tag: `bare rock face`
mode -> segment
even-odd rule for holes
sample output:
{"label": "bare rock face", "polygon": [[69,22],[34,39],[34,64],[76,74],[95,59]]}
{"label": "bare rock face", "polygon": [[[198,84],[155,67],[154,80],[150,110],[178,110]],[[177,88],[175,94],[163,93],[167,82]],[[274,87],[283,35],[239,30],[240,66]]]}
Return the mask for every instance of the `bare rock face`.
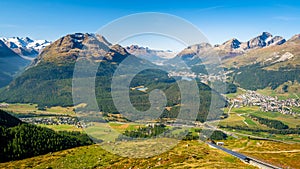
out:
{"label": "bare rock face", "polygon": [[212,47],[211,45],[207,43],[203,44],[199,44],[193,45],[185,49],[176,56],[181,58],[184,59],[196,57],[205,57],[216,56],[223,60],[235,57],[236,56],[242,55],[250,51],[258,49],[265,48],[269,46],[280,45],[284,44],[286,41],[285,39],[279,36],[274,36],[271,34],[267,32],[263,32],[262,34],[246,42],[240,42],[238,39],[234,38],[227,41],[220,45],[216,45]]}
{"label": "bare rock face", "polygon": [[116,55],[118,61],[120,56],[124,57],[130,54],[123,48],[119,45],[113,45],[106,40],[103,36],[95,34],[81,33],[76,33],[74,34],[70,34],[63,37],[57,40],[50,45],[46,47],[34,62],[34,66],[40,62],[51,62],[58,63],[71,62],[75,62],[79,57],[86,58],[92,60],[102,60],[102,59],[106,60],[115,61],[114,58]]}
{"label": "bare rock face", "polygon": [[131,45],[126,47],[127,52],[140,58],[148,60],[154,62],[163,60],[168,59],[175,57],[176,53],[169,50],[161,50],[151,49],[147,47],[144,47],[136,45]]}
{"label": "bare rock face", "polygon": [[279,36],[277,36],[273,37],[273,35],[267,32],[263,32],[261,35],[254,38],[250,40],[244,44],[243,43],[244,50],[248,50],[262,48],[273,45],[280,45],[286,42],[287,41],[283,38]]}
{"label": "bare rock face", "polygon": [[300,41],[300,34],[297,34],[295,35],[287,41],[291,42]]}
{"label": "bare rock face", "polygon": [[177,56],[183,58],[181,59],[186,59],[195,57],[197,55],[199,57],[203,56],[207,52],[214,49],[213,48],[211,45],[212,44],[206,43],[200,43],[202,44],[197,44],[190,46],[186,48],[177,55]]}
{"label": "bare rock face", "polygon": [[228,41],[227,41],[220,46],[225,50],[231,50],[235,49],[240,48],[241,42],[238,40],[234,38],[230,40]]}

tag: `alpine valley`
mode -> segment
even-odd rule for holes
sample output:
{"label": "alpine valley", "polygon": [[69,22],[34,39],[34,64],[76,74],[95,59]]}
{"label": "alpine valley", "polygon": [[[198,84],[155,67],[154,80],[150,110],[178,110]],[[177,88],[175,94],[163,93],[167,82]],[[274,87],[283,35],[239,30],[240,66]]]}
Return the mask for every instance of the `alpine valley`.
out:
{"label": "alpine valley", "polygon": [[[33,168],[130,168],[160,168],[219,168],[224,165],[230,168],[255,168],[261,165],[295,168],[299,167],[295,161],[300,154],[300,98],[300,34],[287,39],[264,32],[246,42],[242,42],[235,38],[218,45],[206,43],[194,44],[177,53],[169,50],[156,50],[136,45],[124,47],[118,44],[112,44],[102,35],[90,33],[76,33],[66,35],[52,42],[45,40],[32,40],[28,38],[0,38],[0,47],[0,168]],[[131,105],[138,111],[148,111],[157,98],[153,98],[152,92],[159,90],[164,92],[167,102],[156,118],[141,119],[134,121],[124,114],[131,113],[138,118],[142,115],[131,112],[121,112],[116,106],[112,96],[113,77],[119,79],[126,79],[139,69],[144,69],[135,75],[128,87]],[[108,152],[97,145],[112,147],[114,151],[145,155],[158,150],[148,146],[158,142],[165,147],[178,137],[182,140],[178,145],[161,154],[146,159],[122,157]],[[186,108],[193,107],[193,98],[183,105],[180,86],[191,86],[194,81],[197,86],[197,91],[191,91],[184,95],[193,96],[199,92],[199,108],[193,112]],[[94,78],[95,89],[84,89],[85,93],[77,92],[87,87],[87,82]],[[119,76],[115,74],[120,66],[127,60],[124,73]],[[95,96],[95,105],[92,100],[85,99],[82,95]],[[74,78],[81,78],[82,85],[74,85]],[[176,120],[182,108],[185,117]],[[75,74],[78,63],[82,74]],[[141,149],[137,151],[133,145],[141,145]],[[89,71],[97,66],[95,73]],[[186,121],[195,114],[195,119]],[[235,151],[229,153],[223,149]],[[199,139],[204,142],[194,141]],[[208,137],[205,133],[211,133]],[[111,131],[116,130],[119,134]]]}

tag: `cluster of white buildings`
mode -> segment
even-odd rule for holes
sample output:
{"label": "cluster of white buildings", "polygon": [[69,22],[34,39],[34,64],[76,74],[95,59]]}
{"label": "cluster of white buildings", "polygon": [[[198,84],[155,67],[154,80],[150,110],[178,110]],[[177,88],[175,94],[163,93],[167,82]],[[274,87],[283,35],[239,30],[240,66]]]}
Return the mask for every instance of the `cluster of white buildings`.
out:
{"label": "cluster of white buildings", "polygon": [[37,124],[52,125],[63,125],[61,124],[73,125],[77,127],[78,128],[86,128],[87,126],[85,124],[78,121],[77,118],[71,117],[64,117],[59,116],[57,117],[44,117],[26,118],[19,118],[24,122],[25,122],[33,124]]}
{"label": "cluster of white buildings", "polygon": [[203,73],[198,74],[198,75],[193,72],[184,71],[181,71],[177,72],[169,72],[168,76],[171,77],[181,77],[188,78],[193,79],[198,78],[202,81],[200,82],[207,84],[209,82],[217,81],[221,81],[225,82],[226,80],[226,75],[224,74],[225,75],[219,74],[201,74]]}
{"label": "cluster of white buildings", "polygon": [[215,74],[208,74],[210,75],[203,74],[199,74],[198,77],[201,81],[202,83],[206,83],[207,84],[209,82],[220,81],[224,82],[226,81],[226,77],[225,75]]}
{"label": "cluster of white buildings", "polygon": [[0,108],[8,108],[9,106],[9,104],[5,103],[0,103]]}
{"label": "cluster of white buildings", "polygon": [[240,95],[236,98],[231,101],[233,102],[235,107],[248,106],[260,106],[261,111],[270,112],[279,112],[283,114],[287,114],[294,115],[297,113],[292,111],[292,107],[300,107],[300,99],[292,99],[280,100],[276,97],[267,96],[259,94],[254,91],[248,91],[244,94]]}
{"label": "cluster of white buildings", "polygon": [[183,77],[196,78],[197,76],[194,72],[182,71],[174,72],[176,71],[172,71],[168,73],[168,76],[171,77]]}

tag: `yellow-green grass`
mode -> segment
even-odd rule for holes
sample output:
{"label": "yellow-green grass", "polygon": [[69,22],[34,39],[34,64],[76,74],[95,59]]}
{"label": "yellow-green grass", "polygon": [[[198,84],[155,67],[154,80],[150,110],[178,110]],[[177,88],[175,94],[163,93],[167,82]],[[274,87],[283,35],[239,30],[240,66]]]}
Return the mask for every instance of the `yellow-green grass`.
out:
{"label": "yellow-green grass", "polygon": [[82,132],[84,130],[81,128],[77,128],[76,126],[72,125],[65,124],[55,125],[50,125],[38,124],[38,126],[45,127],[49,128],[56,131],[78,131]]}
{"label": "yellow-green grass", "polygon": [[259,111],[259,107],[257,106],[245,106],[247,107],[233,108],[232,107],[231,112],[234,113],[242,114],[243,113],[249,113],[255,111]]}
{"label": "yellow-green grass", "polygon": [[[0,163],[0,168],[39,168],[43,169],[48,168],[60,169],[79,168],[115,168],[119,169],[128,168],[136,169],[151,168],[172,168],[176,169],[181,168],[210,168],[221,169],[225,168],[248,169],[256,168],[256,167],[246,164],[228,154],[217,149],[211,148],[202,142],[194,141],[183,141],[169,151],[147,158],[131,158],[118,156],[104,150],[98,145],[85,146],[62,151],[26,159],[22,160],[5,163]],[[122,143],[124,148],[133,143]],[[141,145],[147,145],[148,141],[144,141]]]}
{"label": "yellow-green grass", "polygon": [[246,116],[242,116],[246,119],[243,120],[250,126],[257,126],[259,125],[250,118]]}
{"label": "yellow-green grass", "polygon": [[258,116],[264,118],[272,119],[274,120],[278,120],[282,122],[292,128],[294,128],[298,125],[300,125],[300,117],[295,117],[290,115],[286,115],[278,112],[266,112],[256,111],[254,112],[249,112],[249,114],[254,114],[252,115]]}
{"label": "yellow-green grass", "polygon": [[38,104],[25,104],[18,103],[14,104],[8,104],[10,105],[6,108],[2,108],[3,110],[13,112],[19,114],[45,114],[62,115],[75,115],[75,112],[73,111],[73,107],[61,107],[59,106],[47,108],[46,110],[38,110],[37,105]]}
{"label": "yellow-green grass", "polygon": [[[233,126],[242,125],[241,121],[245,120],[251,123],[248,125],[256,126],[263,129],[268,129],[266,126],[262,125],[261,125],[257,122],[250,119],[250,118],[246,116],[250,114],[264,118],[276,120],[278,120],[282,122],[292,128],[294,128],[298,125],[300,124],[300,117],[295,117],[291,115],[287,115],[277,112],[266,112],[260,111],[258,106],[253,106],[249,107],[233,108],[232,108],[228,118],[221,120],[220,124],[224,125],[228,124],[229,126]],[[240,116],[236,115],[238,114],[242,115]]]}
{"label": "yellow-green grass", "polygon": [[297,113],[300,114],[300,108],[299,107],[295,107],[291,109],[293,110],[292,111]]}
{"label": "yellow-green grass", "polygon": [[[260,108],[252,106],[254,107],[250,107],[232,108],[231,110],[228,117],[222,120],[221,120],[219,124],[223,126],[240,126],[254,128],[260,128],[269,129],[264,126],[260,125],[259,123],[254,121],[246,115],[250,114],[248,113],[251,112],[256,111]],[[229,111],[227,110],[226,110],[224,111]]]}
{"label": "yellow-green grass", "polygon": [[[252,114],[253,115],[258,116],[264,118],[278,120],[289,126],[290,128],[294,128],[300,125],[300,119],[298,116],[297,118],[290,115],[285,115],[278,112],[263,112],[259,110],[259,107],[255,106],[251,107],[232,108],[232,109],[228,117],[229,118],[224,119],[219,122],[219,125],[226,126],[230,126],[234,127],[239,126],[255,129],[267,130],[271,130],[271,128],[261,124],[257,121],[255,121],[248,116]],[[226,130],[236,133],[238,136],[238,133],[267,138],[284,141],[295,142],[300,142],[300,138],[299,135],[294,134],[286,135],[280,134],[276,134],[270,135],[269,133],[261,132],[253,132],[249,131],[239,130],[223,129]],[[243,135],[239,135],[243,137],[245,136]]]}
{"label": "yellow-green grass", "polygon": [[54,106],[56,107],[51,107],[46,109],[47,112],[49,112],[57,114],[73,115],[75,115],[74,108],[72,107],[68,107]]}
{"label": "yellow-green grass", "polygon": [[110,122],[108,123],[110,127],[121,133],[122,133],[126,130],[135,130],[139,128],[139,127],[143,127],[145,125],[134,123],[122,123]]}
{"label": "yellow-green grass", "polygon": [[300,143],[289,144],[277,142],[270,141],[256,140],[243,139],[241,140],[226,140],[225,142],[225,146],[230,149],[234,150],[258,159],[284,168],[299,168],[300,150]]}
{"label": "yellow-green grass", "polygon": [[288,52],[292,53],[295,57],[294,58],[283,62],[278,62],[267,66],[263,69],[272,70],[277,70],[281,67],[287,67],[287,65],[290,69],[291,67],[295,68],[299,66],[300,61],[300,57],[296,57],[300,55],[299,48],[299,41],[293,41],[280,45],[260,49],[251,51],[239,56],[224,60],[222,64],[226,67],[239,67],[247,65],[249,65],[257,63],[265,63],[265,61],[275,54],[279,56],[281,56]]}
{"label": "yellow-green grass", "polygon": [[[266,96],[270,96],[274,97],[277,96],[279,100],[285,100],[289,98],[293,98],[296,99],[300,97],[300,93],[298,92],[292,92],[294,91],[288,92],[279,92],[279,89],[275,90],[272,90],[269,86],[268,88],[262,89],[257,90],[258,93]],[[278,87],[281,88],[281,87],[282,86]]]}
{"label": "yellow-green grass", "polygon": [[100,139],[106,142],[110,142],[115,141],[116,137],[117,139],[120,133],[119,131],[112,128],[109,124],[110,123],[104,123],[92,122],[93,125],[83,129],[89,135],[94,138],[99,139]]}
{"label": "yellow-green grass", "polygon": [[223,130],[227,131],[228,132],[233,133],[240,138],[247,138],[250,136],[254,138],[257,137],[265,138],[274,140],[281,141],[288,143],[300,143],[300,136],[297,134],[271,134],[267,132],[263,132],[258,130],[257,132],[252,131],[248,131],[235,129],[224,128]]}
{"label": "yellow-green grass", "polygon": [[219,124],[219,125],[226,126],[245,126],[243,127],[247,126],[244,122],[245,118],[235,113],[230,113],[228,117],[227,118],[220,121]]}
{"label": "yellow-green grass", "polygon": [[246,93],[245,90],[241,89],[242,88],[237,88],[237,92],[236,93],[232,93],[226,94],[226,98],[227,97],[231,99],[235,98],[239,95]]}

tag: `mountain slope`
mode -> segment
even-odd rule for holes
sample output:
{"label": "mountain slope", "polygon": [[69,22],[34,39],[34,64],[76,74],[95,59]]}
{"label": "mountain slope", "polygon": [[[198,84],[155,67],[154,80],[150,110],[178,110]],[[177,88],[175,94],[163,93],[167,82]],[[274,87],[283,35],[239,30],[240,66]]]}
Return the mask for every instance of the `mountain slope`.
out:
{"label": "mountain slope", "polygon": [[22,56],[32,58],[36,57],[46,46],[50,45],[51,42],[50,42],[46,40],[33,40],[27,37],[26,38],[12,37],[10,38],[0,38],[7,46],[9,48],[19,55]]}
{"label": "mountain slope", "polygon": [[12,116],[6,112],[2,110],[0,110],[0,126],[5,127],[12,127],[17,126],[23,123],[22,122],[22,121],[17,118],[13,116]]}
{"label": "mountain slope", "polygon": [[[40,107],[49,106],[69,106],[73,105],[72,95],[72,81],[74,68],[76,61],[81,61],[88,63],[87,67],[83,67],[83,71],[95,66],[99,66],[96,74],[95,85],[95,91],[87,90],[83,95],[91,95],[95,92],[97,101],[98,105],[91,105],[87,106],[92,110],[96,110],[99,104],[101,111],[109,113],[118,113],[116,108],[112,99],[111,91],[112,77],[119,65],[124,59],[129,58],[130,62],[125,65],[126,70],[121,73],[125,74],[117,77],[126,79],[131,72],[139,69],[148,68],[137,74],[131,82],[130,87],[134,87],[143,85],[147,87],[149,92],[143,92],[132,90],[130,92],[130,98],[133,105],[136,109],[146,111],[150,105],[149,98],[150,92],[155,89],[160,89],[167,93],[167,106],[173,106],[180,103],[180,91],[175,79],[168,77],[167,73],[162,71],[156,70],[159,67],[149,62],[131,55],[125,49],[119,45],[112,45],[105,40],[105,38],[99,35],[78,33],[64,36],[45,48],[41,54],[37,57],[31,65],[22,75],[18,77],[2,91],[0,101],[10,102],[33,103],[37,103]],[[199,109],[199,120],[204,120],[209,111],[210,100],[212,92],[209,87],[199,82],[199,86],[201,101],[201,105]],[[165,110],[162,116],[167,117],[176,117],[179,111],[178,107],[169,112]],[[83,82],[94,76],[87,71],[81,76]],[[73,90],[82,91],[80,88],[87,88],[83,85],[76,88],[73,85]],[[88,100],[83,99],[79,103],[86,103]],[[216,107],[216,112],[221,113],[219,110],[220,106]],[[73,97],[81,99],[81,95]],[[222,100],[223,100],[218,94],[214,93]]]}
{"label": "mountain slope", "polygon": [[224,66],[228,68],[233,72],[229,75],[233,77],[234,81],[242,87],[246,89],[253,89],[251,90],[262,89],[268,87],[275,89],[286,82],[290,81],[293,82],[299,82],[300,80],[300,40],[300,35],[296,35],[282,45],[276,45],[251,51],[243,55],[238,56],[224,61]]}
{"label": "mountain slope", "polygon": [[14,75],[27,65],[29,64],[29,61],[22,58],[6,46],[4,42],[0,40],[0,87],[6,86],[13,78]]}
{"label": "mountain slope", "polygon": [[89,137],[85,134],[77,132],[56,132],[50,129],[36,126],[34,125],[23,123],[18,119],[5,112],[0,110],[0,162],[5,162],[5,161],[21,159],[57,151],[66,149],[85,145],[89,145],[93,143]]}
{"label": "mountain slope", "polygon": [[158,62],[161,61],[175,57],[175,53],[171,51],[157,50],[150,49],[147,47],[141,47],[137,45],[132,45],[127,47],[126,46],[126,50],[131,54],[141,58],[144,59],[154,62]]}
{"label": "mountain slope", "polygon": [[300,44],[300,40],[299,35],[296,35],[282,45],[276,45],[265,48],[254,50],[247,53],[228,60],[224,62],[224,66],[227,67],[239,67],[252,64],[259,63],[262,65],[264,65],[265,69],[272,70],[277,70],[281,68],[291,68],[289,69],[297,68],[300,64],[300,52],[299,48]]}
{"label": "mountain slope", "polygon": [[197,44],[188,47],[179,53],[176,57],[185,60],[199,60],[199,58],[203,60],[203,62],[207,62],[207,64],[211,64],[214,60],[209,57],[217,57],[221,59],[219,60],[225,60],[248,53],[248,52],[255,51],[259,49],[267,48],[271,46],[279,46],[285,43],[286,41],[285,39],[279,36],[274,36],[271,34],[267,32],[263,32],[262,34],[250,40],[245,42],[241,42],[237,39],[234,38],[227,41],[220,45],[216,45],[212,46],[212,45],[207,43]]}
{"label": "mountain slope", "polygon": [[[101,60],[101,55],[105,54],[102,65],[107,68],[105,72],[108,78],[113,72],[116,65],[110,63],[122,60],[128,55],[123,48],[122,50],[117,46],[106,46],[110,45],[103,40],[102,37],[91,34],[72,34],[63,37],[46,47],[40,55],[36,58],[28,69],[20,76],[15,79],[1,94],[2,95],[1,100],[5,100],[11,102],[26,102],[37,103],[43,106],[50,106],[59,105],[63,106],[72,105],[72,82],[74,67],[76,60],[80,58],[84,58],[90,61],[96,61]],[[106,53],[107,49],[110,51]]]}
{"label": "mountain slope", "polygon": [[216,70],[210,72],[215,72],[219,71],[222,75],[221,69],[228,70],[226,75],[230,81],[235,83],[243,88],[255,90],[270,87],[274,89],[288,81],[294,82],[300,80],[299,74],[300,62],[300,35],[296,35],[287,41],[283,38],[279,36],[274,36],[267,32],[263,32],[262,34],[245,42],[241,42],[235,38],[227,41],[220,45],[213,46],[207,43],[192,45],[180,52],[173,60],[169,61],[173,64],[178,64],[178,60],[182,60],[197,74],[207,74],[206,69],[214,68]]}

